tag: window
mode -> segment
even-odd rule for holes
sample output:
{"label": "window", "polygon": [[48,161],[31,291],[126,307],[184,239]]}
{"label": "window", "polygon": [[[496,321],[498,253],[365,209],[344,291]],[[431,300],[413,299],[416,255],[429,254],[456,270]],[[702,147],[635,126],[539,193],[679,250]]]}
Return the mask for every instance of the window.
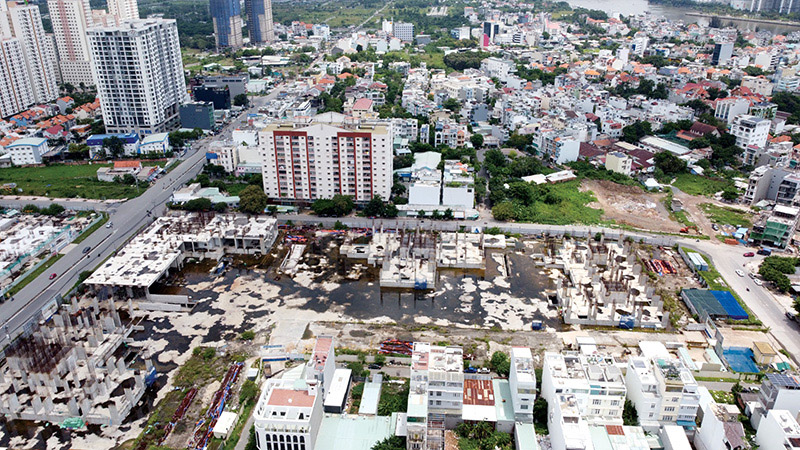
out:
{"label": "window", "polygon": [[601,405],[601,400],[597,399],[595,399],[594,401],[593,399],[592,405],[598,406],[596,405]]}

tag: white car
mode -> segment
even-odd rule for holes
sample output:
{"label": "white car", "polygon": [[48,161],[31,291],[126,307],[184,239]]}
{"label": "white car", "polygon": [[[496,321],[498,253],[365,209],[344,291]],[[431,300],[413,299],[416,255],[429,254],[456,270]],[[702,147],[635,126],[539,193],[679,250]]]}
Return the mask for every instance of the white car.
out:
{"label": "white car", "polygon": [[759,286],[762,286],[763,284],[762,280],[758,279],[754,279],[754,283]]}
{"label": "white car", "polygon": [[738,270],[735,271],[738,276],[743,277],[745,276],[744,272],[740,270],[736,269]]}

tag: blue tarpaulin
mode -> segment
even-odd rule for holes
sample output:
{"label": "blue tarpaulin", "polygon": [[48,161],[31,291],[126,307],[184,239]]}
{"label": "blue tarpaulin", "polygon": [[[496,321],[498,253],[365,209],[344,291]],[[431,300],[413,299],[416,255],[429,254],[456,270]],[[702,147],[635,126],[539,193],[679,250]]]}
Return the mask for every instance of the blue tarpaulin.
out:
{"label": "blue tarpaulin", "polygon": [[710,291],[719,302],[731,319],[736,320],[746,320],[749,316],[729,291]]}

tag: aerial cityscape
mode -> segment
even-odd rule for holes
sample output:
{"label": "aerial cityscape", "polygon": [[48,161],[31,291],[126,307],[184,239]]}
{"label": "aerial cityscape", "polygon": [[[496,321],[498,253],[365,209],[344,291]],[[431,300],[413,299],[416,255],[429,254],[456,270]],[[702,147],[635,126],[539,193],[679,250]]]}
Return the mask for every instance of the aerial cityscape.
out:
{"label": "aerial cityscape", "polygon": [[0,16],[0,449],[170,450],[800,450],[800,0],[584,0],[517,2],[501,0],[296,0],[1,0]]}

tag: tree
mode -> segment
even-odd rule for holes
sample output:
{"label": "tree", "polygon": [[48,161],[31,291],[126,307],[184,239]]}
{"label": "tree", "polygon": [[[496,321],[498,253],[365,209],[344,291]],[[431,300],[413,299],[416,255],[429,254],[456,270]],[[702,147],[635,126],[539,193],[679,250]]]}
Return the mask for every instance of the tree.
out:
{"label": "tree", "polygon": [[722,194],[722,198],[727,201],[734,201],[739,198],[739,193],[733,188],[728,187],[723,190]]}
{"label": "tree", "polygon": [[353,200],[348,196],[336,194],[332,199],[319,199],[314,202],[311,207],[315,214],[322,216],[330,216],[339,217],[344,216],[350,213],[354,206]]}
{"label": "tree", "polygon": [[652,133],[651,124],[646,121],[641,122],[637,122],[631,125],[624,127],[622,131],[623,133],[623,140],[630,143],[636,143],[642,138]]}
{"label": "tree", "polygon": [[623,421],[624,425],[629,426],[638,426],[639,422],[638,413],[636,409],[631,401],[626,399],[624,404],[623,415]]}
{"label": "tree", "polygon": [[[509,201],[505,201],[496,205],[492,209],[492,214],[494,219],[501,221],[506,221],[511,220],[515,218],[515,211],[514,204]],[[493,188],[492,193],[496,192]]]}
{"label": "tree", "polygon": [[65,208],[61,205],[56,203],[51,203],[49,206],[40,210],[40,213],[45,215],[52,216],[56,216],[64,212]]}
{"label": "tree", "polygon": [[461,103],[458,99],[452,98],[447,98],[442,104],[443,108],[451,111],[457,114],[460,111],[461,107]]}
{"label": "tree", "polygon": [[686,171],[687,163],[670,152],[666,152],[661,152],[655,155],[654,159],[656,168],[659,169],[666,174],[671,175],[682,173]]}
{"label": "tree", "polygon": [[483,147],[484,141],[484,136],[478,133],[475,133],[470,136],[470,141],[475,149],[478,149]]}
{"label": "tree", "polygon": [[121,178],[121,183],[127,185],[135,185],[137,182],[136,178],[132,175],[132,174],[128,173]]}
{"label": "tree", "polygon": [[383,216],[385,205],[380,195],[376,195],[368,202],[363,211],[364,215],[368,217],[376,217]]}
{"label": "tree", "polygon": [[510,362],[507,354],[501,351],[497,351],[493,353],[491,358],[489,362],[489,367],[497,374],[502,377],[508,376],[510,369]]}
{"label": "tree", "polygon": [[103,138],[102,147],[106,152],[106,154],[110,154],[112,158],[118,158],[124,154],[124,142],[117,136],[112,136],[104,139]]}
{"label": "tree", "polygon": [[242,93],[240,94],[239,94],[234,97],[233,102],[234,106],[239,106],[244,107],[248,106],[249,102],[247,95],[248,94]]}
{"label": "tree", "polygon": [[183,205],[183,209],[190,211],[208,211],[212,209],[213,205],[210,199],[206,198],[197,198],[188,201]]}
{"label": "tree", "polygon": [[374,358],[374,363],[377,364],[381,365],[385,364],[386,360],[386,356],[383,354],[377,354]]}
{"label": "tree", "polygon": [[385,439],[374,444],[371,448],[371,450],[406,450],[406,439],[405,437],[393,435]]}
{"label": "tree", "polygon": [[239,209],[244,212],[251,214],[262,214],[267,206],[268,198],[261,187],[251,185],[242,190],[238,197],[240,198],[239,205]]}
{"label": "tree", "polygon": [[533,134],[527,134],[521,135],[516,132],[512,133],[506,144],[517,149],[520,151],[525,151],[533,142]]}

